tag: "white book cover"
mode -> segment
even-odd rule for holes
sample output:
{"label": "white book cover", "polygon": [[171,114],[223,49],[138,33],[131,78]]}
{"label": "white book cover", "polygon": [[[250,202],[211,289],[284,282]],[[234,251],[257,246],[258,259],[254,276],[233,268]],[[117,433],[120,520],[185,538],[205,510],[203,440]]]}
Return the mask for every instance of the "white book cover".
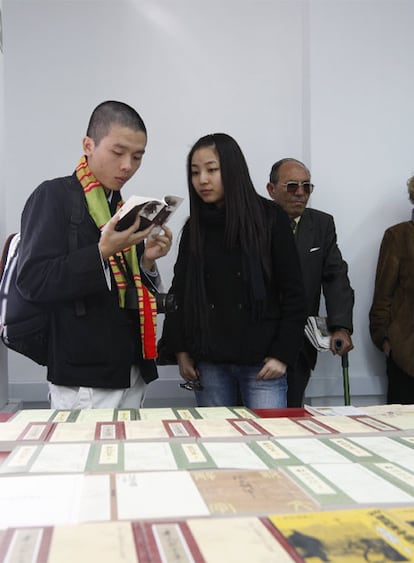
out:
{"label": "white book cover", "polygon": [[116,498],[118,519],[122,520],[175,518],[197,516],[209,516],[209,511],[189,472],[184,471],[166,472],[155,472],[116,473]]}

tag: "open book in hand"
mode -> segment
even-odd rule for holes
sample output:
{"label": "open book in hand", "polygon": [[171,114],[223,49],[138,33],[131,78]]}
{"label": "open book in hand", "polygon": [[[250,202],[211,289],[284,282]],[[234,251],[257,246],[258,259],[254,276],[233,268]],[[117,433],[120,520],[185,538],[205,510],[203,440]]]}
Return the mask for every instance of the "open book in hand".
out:
{"label": "open book in hand", "polygon": [[327,317],[309,316],[306,323],[305,328],[305,334],[308,339],[311,343],[317,350],[322,352],[330,350],[330,344],[331,334],[327,327]]}
{"label": "open book in hand", "polygon": [[155,234],[159,232],[163,226],[169,219],[182,202],[184,198],[173,195],[166,195],[163,200],[156,199],[142,196],[132,195],[127,200],[122,206],[119,212],[119,220],[114,230],[121,231],[127,229],[135,222],[137,215],[141,216],[138,231],[144,230],[152,224],[154,228],[151,234]]}

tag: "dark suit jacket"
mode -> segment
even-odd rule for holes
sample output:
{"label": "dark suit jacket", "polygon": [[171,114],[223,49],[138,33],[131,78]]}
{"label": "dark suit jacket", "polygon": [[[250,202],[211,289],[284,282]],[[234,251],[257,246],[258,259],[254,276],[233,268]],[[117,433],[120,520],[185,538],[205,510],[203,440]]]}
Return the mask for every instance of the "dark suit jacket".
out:
{"label": "dark suit jacket", "polygon": [[[137,311],[119,309],[116,285],[112,279],[112,290],[108,289],[98,245],[100,233],[86,207],[82,221],[78,227],[78,249],[69,253],[69,240],[68,233],[71,209],[68,191],[68,178],[56,178],[42,183],[30,196],[23,211],[21,225],[21,251],[19,255],[17,285],[24,298],[46,306],[51,312],[47,373],[48,380],[59,385],[97,387],[116,389],[129,387],[131,364],[141,364],[144,380],[149,381],[157,377],[155,363],[151,360],[142,360]],[[78,315],[74,305],[79,299],[82,303],[86,314]],[[83,190],[75,176],[74,189]],[[143,246],[137,251],[142,253]],[[143,274],[142,281],[147,282]]]}
{"label": "dark suit jacket", "polygon": [[[347,264],[343,259],[337,244],[337,238],[333,216],[315,209],[306,208],[298,224],[296,234],[296,240],[303,276],[307,300],[308,316],[315,316],[319,315],[321,293],[321,289],[325,299],[328,321],[328,327],[332,329],[338,327],[345,328],[352,332],[352,316],[354,300],[354,293],[349,281]],[[304,350],[306,357],[311,368],[315,366],[317,355],[316,349],[306,340]]]}
{"label": "dark suit jacket", "polygon": [[266,356],[274,357],[289,365],[294,365],[303,342],[304,323],[306,319],[305,298],[299,262],[287,214],[283,209],[273,202],[262,198],[265,223],[270,231],[272,268],[271,277],[265,285],[263,310],[258,319],[254,320],[248,297],[255,276],[260,279],[259,270],[248,275],[244,270],[241,248],[227,249],[224,243],[225,229],[224,220],[205,222],[204,272],[209,314],[210,352],[203,356],[196,355],[198,332],[190,334],[185,330],[184,303],[189,296],[186,283],[190,254],[189,222],[184,226],[171,289],[178,301],[178,310],[167,315],[164,322],[163,335],[169,349],[173,352],[187,351],[197,362],[202,360],[217,363],[230,363],[244,365],[262,364]]}

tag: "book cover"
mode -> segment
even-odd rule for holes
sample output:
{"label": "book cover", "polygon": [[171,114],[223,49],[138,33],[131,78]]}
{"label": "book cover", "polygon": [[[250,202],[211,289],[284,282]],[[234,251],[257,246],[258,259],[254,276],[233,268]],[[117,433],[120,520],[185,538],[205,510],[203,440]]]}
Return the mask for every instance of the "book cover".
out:
{"label": "book cover", "polygon": [[268,432],[257,422],[251,418],[247,419],[237,418],[226,419],[233,426],[240,432],[241,436],[247,439],[251,439],[253,438],[258,439],[262,438],[266,440],[269,436]]}
{"label": "book cover", "polygon": [[168,441],[160,441],[152,442],[148,441],[136,442],[130,442],[128,441],[123,443],[124,459],[124,471],[173,471],[179,469],[172,448],[173,444]]}
{"label": "book cover", "polygon": [[119,211],[119,219],[117,224],[115,230],[121,231],[127,229],[132,226],[138,214],[140,218],[140,223],[137,231],[145,230],[152,224],[154,228],[161,227],[168,222],[170,218],[183,201],[183,198],[175,195],[165,195],[163,200],[141,196],[133,195],[128,198]]}
{"label": "book cover", "polygon": [[145,440],[147,441],[166,440],[170,437],[171,429],[164,425],[164,421],[161,419],[146,419],[144,420],[138,420],[124,421],[125,436],[126,440],[137,440],[141,441]]}
{"label": "book cover", "polygon": [[260,562],[267,563],[271,562],[284,563],[299,562],[303,561],[284,538],[267,519],[254,516],[233,516],[229,518],[210,518],[188,519],[186,523],[206,563],[227,562],[225,563]]}
{"label": "book cover", "polygon": [[170,407],[155,407],[149,408],[142,408],[138,409],[138,415],[137,420],[155,420],[159,421],[166,420],[170,420],[178,418],[174,409]]}
{"label": "book cover", "polygon": [[123,421],[116,421],[112,422],[97,422],[95,429],[95,440],[121,440],[125,439],[125,429]]}
{"label": "book cover", "polygon": [[71,423],[61,422],[55,423],[48,437],[48,442],[91,442],[95,440],[96,426],[96,421],[91,421],[89,422],[79,422]]}
{"label": "book cover", "polygon": [[362,464],[371,472],[376,474],[387,481],[393,484],[400,489],[406,491],[412,498],[414,494],[414,473],[411,471],[406,469],[397,463],[386,461],[379,462],[366,462]]}
{"label": "book cover", "polygon": [[114,421],[115,420],[116,421],[135,420],[139,418],[138,409],[132,408],[124,408],[122,409],[115,409]]}
{"label": "book cover", "polygon": [[0,561],[7,563],[45,563],[49,561],[49,557],[50,545],[53,531],[53,527],[34,527],[8,528],[0,538]]}
{"label": "book cover", "polygon": [[203,445],[211,458],[214,462],[215,467],[219,469],[252,469],[257,470],[268,469],[268,465],[263,460],[248,444],[243,441],[226,441],[222,442],[218,441],[206,441]]}
{"label": "book cover", "polygon": [[272,438],[267,440],[259,440],[255,441],[253,440],[247,443],[248,447],[252,449],[262,460],[268,468],[273,468],[285,465],[296,465],[300,463],[300,460],[290,452],[280,445],[278,439]]}
{"label": "book cover", "polygon": [[65,410],[61,409],[59,410],[57,409],[51,419],[54,422],[76,422],[80,412],[80,409]]}
{"label": "book cover", "polygon": [[[201,418],[206,419],[214,419],[219,418],[223,419],[238,418],[260,418],[252,410],[245,407],[195,407],[195,411],[199,414]],[[242,416],[242,413],[246,414],[246,416]]]}
{"label": "book cover", "polygon": [[90,445],[83,443],[55,444],[46,443],[41,445],[27,445],[15,447],[3,464],[0,465],[0,473],[4,474],[19,473],[79,473],[85,470],[90,452]]}
{"label": "book cover", "polygon": [[146,521],[141,524],[146,543],[149,559],[153,563],[208,563],[208,560],[203,557],[195,540],[185,520],[171,520],[163,522],[151,521]]}
{"label": "book cover", "polygon": [[190,443],[171,442],[170,446],[176,462],[179,469],[191,470],[194,469],[206,469],[217,468],[215,463],[205,446],[201,441]]}
{"label": "book cover", "polygon": [[113,521],[113,522],[86,523],[70,526],[54,527],[50,548],[48,563],[66,563],[99,561],[99,563],[144,563],[148,562],[146,550],[143,550],[143,540],[138,538],[139,530],[134,529],[130,522]]}
{"label": "book cover", "polygon": [[152,471],[148,472],[118,473],[115,476],[115,494],[118,519],[122,520],[179,518],[195,516],[209,516],[209,510],[202,497],[189,472],[185,471]]}
{"label": "book cover", "polygon": [[229,418],[215,417],[211,418],[194,419],[190,421],[199,438],[206,440],[236,439],[239,440],[251,440],[252,438],[259,439],[268,439],[268,434],[261,423],[261,418],[259,424],[258,419],[239,419]]}
{"label": "book cover", "polygon": [[372,426],[368,426],[362,422],[353,418],[354,417],[343,415],[334,415],[330,416],[318,415],[314,415],[312,419],[335,431],[344,434],[372,434],[380,431]]}
{"label": "book cover", "polygon": [[197,487],[205,501],[212,515],[261,515],[275,512],[302,512],[318,510],[320,506],[299,486],[279,470],[273,469],[261,470],[228,470],[191,471],[191,475]]}
{"label": "book cover", "polygon": [[3,475],[0,480],[0,496],[1,500],[0,521],[0,528],[34,526],[46,526],[77,523],[85,521],[106,521],[110,519],[110,481],[108,475],[92,475],[69,473],[63,474],[45,474]]}
{"label": "book cover", "polygon": [[382,456],[378,455],[367,449],[360,446],[347,437],[343,437],[339,435],[338,437],[326,438],[320,438],[321,442],[325,443],[346,457],[351,461],[357,463],[367,461],[381,461],[383,460]]}
{"label": "book cover", "polygon": [[277,439],[277,443],[294,456],[302,463],[307,465],[314,463],[351,463],[348,457],[329,447],[330,446],[317,438],[312,439],[296,437],[297,438],[281,438]]}
{"label": "book cover", "polygon": [[41,443],[48,439],[49,435],[53,430],[53,423],[47,422],[28,422],[24,420],[17,422],[8,422],[0,423],[0,449],[11,451],[18,443],[29,443],[34,444]]}
{"label": "book cover", "polygon": [[27,424],[27,425],[16,439],[17,442],[32,443],[38,443],[45,442],[49,437],[51,433],[54,429],[54,423],[50,422],[31,422]]}
{"label": "book cover", "polygon": [[[315,463],[305,467],[307,467],[328,481],[333,486],[335,486],[352,500],[355,508],[357,504],[369,506],[388,505],[414,502],[414,489],[409,493],[405,491],[401,485],[397,486],[389,479],[381,476],[375,472],[368,468],[366,464],[346,463],[348,464],[330,463]],[[283,469],[287,471],[291,469],[290,466]]]}
{"label": "book cover", "polygon": [[393,425],[380,420],[378,420],[374,417],[362,414],[363,415],[351,415],[351,418],[366,425],[370,428],[380,431],[383,433],[393,433],[400,429]]}
{"label": "book cover", "polygon": [[354,443],[370,451],[386,460],[397,463],[405,467],[411,471],[414,471],[414,459],[413,452],[410,446],[389,436],[375,435],[377,436],[354,436],[351,438]]}
{"label": "book cover", "polygon": [[401,520],[406,524],[412,529],[414,528],[414,506],[412,505],[410,506],[405,506],[389,508],[382,511],[386,514],[391,514],[393,518],[397,518]]}
{"label": "book cover", "polygon": [[321,435],[328,434],[334,434],[338,433],[338,431],[330,427],[321,420],[316,420],[314,416],[306,416],[308,417],[303,417],[291,419],[298,425],[303,427],[308,430],[313,434]]}
{"label": "book cover", "polygon": [[54,409],[22,409],[17,411],[9,418],[9,422],[17,423],[21,423],[23,422],[27,423],[40,422],[46,422],[51,420],[57,411]]}
{"label": "book cover", "polygon": [[190,420],[180,419],[179,420],[175,419],[176,420],[164,420],[160,422],[165,428],[168,434],[170,440],[177,441],[187,441],[194,442],[198,436]]}
{"label": "book cover", "polygon": [[76,423],[91,422],[101,422],[114,421],[115,417],[116,409],[112,408],[98,408],[94,409],[90,408],[91,409],[84,409],[80,410],[79,414],[76,420]]}
{"label": "book cover", "polygon": [[392,426],[400,430],[414,430],[414,412],[409,411],[405,412],[403,411],[401,412],[381,414],[376,414],[375,419],[384,423]]}
{"label": "book cover", "polygon": [[304,404],[304,409],[311,414],[316,415],[332,416],[333,415],[357,415],[364,414],[363,410],[357,407],[351,405],[339,406],[318,406]]}
{"label": "book cover", "polygon": [[173,411],[175,414],[176,418],[190,420],[196,418],[202,418],[202,416],[198,413],[196,408],[194,407],[175,407],[174,406]]}
{"label": "book cover", "polygon": [[276,417],[274,418],[265,418],[261,419],[257,422],[269,436],[273,437],[306,436],[311,436],[315,433],[297,423],[297,421],[286,417]]}
{"label": "book cover", "polygon": [[91,444],[90,453],[87,462],[86,471],[91,473],[98,472],[103,472],[124,471],[124,457],[125,459],[124,448],[124,442],[117,442],[109,441],[107,442],[95,442]]}
{"label": "book cover", "polygon": [[270,520],[284,536],[291,545],[305,561],[328,561],[334,563],[355,563],[378,562],[413,561],[414,553],[413,539],[409,528],[383,511],[366,509],[353,510],[318,512],[311,514],[273,514],[269,516]]}

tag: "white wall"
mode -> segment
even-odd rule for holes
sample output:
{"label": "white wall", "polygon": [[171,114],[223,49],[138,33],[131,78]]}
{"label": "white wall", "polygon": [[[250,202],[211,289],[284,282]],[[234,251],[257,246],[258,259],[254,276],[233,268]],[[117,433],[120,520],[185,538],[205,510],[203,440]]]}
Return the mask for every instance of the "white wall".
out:
{"label": "white wall", "polygon": [[[368,314],[373,292],[374,277],[380,243],[385,227],[411,218],[411,206],[408,199],[406,181],[414,172],[412,133],[414,125],[414,109],[412,98],[414,87],[414,38],[411,25],[414,20],[414,3],[410,0],[312,0],[310,17],[310,135],[311,166],[317,187],[312,198],[312,204],[334,214],[341,249],[349,264],[350,279],[355,290],[354,335],[355,350],[350,353],[351,394],[369,395],[385,388],[385,365],[382,355],[373,345],[369,337]],[[317,369],[322,381],[314,379],[309,391],[318,396],[322,390],[332,391],[332,373],[340,375],[340,361],[324,355]]]}
{"label": "white wall", "polygon": [[[316,188],[311,204],[335,215],[341,249],[350,266],[350,277],[356,292],[355,323],[355,349],[350,355],[351,394],[382,396],[384,364],[369,340],[366,323],[380,238],[386,225],[408,217],[409,211],[403,183],[414,170],[410,160],[410,127],[413,117],[409,97],[413,89],[412,42],[408,26],[414,15],[414,4],[409,0],[212,0],[208,3],[190,0],[3,0],[5,37],[6,181],[7,231],[18,230],[21,208],[32,189],[45,178],[71,173],[81,153],[81,140],[92,108],[105,99],[121,99],[139,109],[149,129],[149,144],[143,167],[124,190],[124,195],[135,193],[162,195],[169,192],[185,194],[185,157],[194,140],[208,132],[223,131],[235,136],[244,151],[259,192],[264,193],[270,164],[285,155],[304,159],[311,167]],[[12,394],[43,393],[44,370],[10,353],[10,378]],[[321,358],[309,392],[317,397],[341,395],[340,363],[328,354]],[[167,286],[169,285],[175,252],[159,263]],[[185,205],[171,224],[176,234],[180,230],[188,210]],[[175,370],[163,369],[163,378],[175,377]]]}

